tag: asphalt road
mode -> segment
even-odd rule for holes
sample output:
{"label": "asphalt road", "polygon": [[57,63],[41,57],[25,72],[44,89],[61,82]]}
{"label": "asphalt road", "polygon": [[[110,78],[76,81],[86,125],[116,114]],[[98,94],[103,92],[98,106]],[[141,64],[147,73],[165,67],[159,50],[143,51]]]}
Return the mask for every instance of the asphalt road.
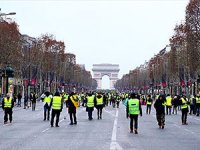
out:
{"label": "asphalt road", "polygon": [[[36,111],[32,111],[31,109],[23,109],[23,107],[15,107],[13,111],[13,120],[12,124],[3,125],[3,111],[0,109],[0,150],[73,150],[200,150],[200,117],[192,116],[187,117],[189,125],[181,125],[181,117],[180,112],[176,115],[166,116],[166,126],[164,130],[158,128],[155,116],[155,111],[153,108],[151,115],[146,115],[145,112],[146,107],[143,105],[143,116],[139,118],[139,134],[137,135],[129,132],[129,120],[125,116],[125,107],[121,103],[120,108],[112,108],[110,105],[103,110],[103,120],[97,120],[96,109],[93,113],[93,120],[89,121],[84,107],[78,108],[77,117],[78,125],[69,125],[70,121],[66,109],[63,110],[60,117],[59,127],[50,127],[50,121],[43,121],[43,111],[42,102],[37,103]],[[65,115],[67,119],[64,119]]]}

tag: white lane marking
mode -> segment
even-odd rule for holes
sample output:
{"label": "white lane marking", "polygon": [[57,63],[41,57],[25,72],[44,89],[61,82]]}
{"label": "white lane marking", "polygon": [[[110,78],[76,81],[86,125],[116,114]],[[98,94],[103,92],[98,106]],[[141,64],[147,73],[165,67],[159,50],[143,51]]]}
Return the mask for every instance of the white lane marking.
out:
{"label": "white lane marking", "polygon": [[[114,118],[115,116],[115,115],[105,109],[104,109],[106,113],[107,113],[113,116]],[[118,110],[117,109],[117,111],[118,111]]]}
{"label": "white lane marking", "polygon": [[[43,133],[49,130],[51,128],[46,128],[46,129],[41,132]],[[58,122],[60,123],[65,120],[63,119]]]}
{"label": "white lane marking", "polygon": [[112,141],[114,142],[111,142],[110,149],[111,150],[123,150],[123,149],[116,141]]}
{"label": "white lane marking", "polygon": [[178,128],[182,128],[176,124],[172,124],[176,127]]}
{"label": "white lane marking", "polygon": [[188,129],[183,129],[186,131],[192,134],[194,134],[194,132]]}
{"label": "white lane marking", "polygon": [[123,150],[123,148],[118,144],[116,140],[117,134],[117,129],[118,115],[118,109],[117,109],[115,118],[113,128],[111,142],[110,146],[110,150]]}
{"label": "white lane marking", "polygon": [[200,119],[196,118],[194,118],[195,120],[200,121]]}
{"label": "white lane marking", "polygon": [[60,123],[65,120],[63,119],[58,122]]}
{"label": "white lane marking", "polygon": [[48,128],[44,130],[41,132],[43,133],[49,130],[51,128]]}
{"label": "white lane marking", "polygon": [[3,126],[8,126],[12,124],[10,123],[6,123],[8,124],[4,124]]}
{"label": "white lane marking", "polygon": [[[192,134],[196,134],[194,132],[188,129],[184,129],[185,131],[191,133]],[[174,126],[180,129],[181,129],[181,126],[176,125],[178,124],[173,124]]]}

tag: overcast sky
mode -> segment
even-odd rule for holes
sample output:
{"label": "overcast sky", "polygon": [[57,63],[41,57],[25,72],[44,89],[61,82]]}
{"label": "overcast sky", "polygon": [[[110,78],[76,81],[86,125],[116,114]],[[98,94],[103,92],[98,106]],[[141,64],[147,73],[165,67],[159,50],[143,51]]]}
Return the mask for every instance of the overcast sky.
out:
{"label": "overcast sky", "polygon": [[68,0],[60,0],[56,1],[50,0],[26,0],[13,0],[0,0],[0,7],[3,13],[16,12],[16,16],[12,16],[18,24],[21,33],[34,37],[38,37],[42,34],[49,33],[55,35],[56,39],[64,41],[66,46],[66,52],[74,53],[76,56],[78,64],[85,64],[87,70],[91,70],[93,64],[105,63],[120,64],[120,70],[119,77],[126,73],[147,61],[156,54],[168,44],[169,44],[169,39],[173,34],[175,25],[181,23],[185,17],[185,8],[189,1],[190,0],[115,0]]}

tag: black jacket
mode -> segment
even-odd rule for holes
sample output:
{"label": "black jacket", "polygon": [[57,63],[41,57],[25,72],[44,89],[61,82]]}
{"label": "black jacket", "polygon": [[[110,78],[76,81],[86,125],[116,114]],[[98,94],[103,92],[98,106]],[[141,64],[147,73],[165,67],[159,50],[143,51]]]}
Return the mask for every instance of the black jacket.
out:
{"label": "black jacket", "polygon": [[156,114],[164,114],[165,112],[165,106],[164,103],[165,105],[165,100],[164,99],[160,100],[162,99],[157,99],[154,104],[154,108],[156,109]]}
{"label": "black jacket", "polygon": [[66,102],[66,106],[68,109],[68,113],[76,113],[76,108],[71,100],[71,96],[73,95],[69,96],[67,101]]}

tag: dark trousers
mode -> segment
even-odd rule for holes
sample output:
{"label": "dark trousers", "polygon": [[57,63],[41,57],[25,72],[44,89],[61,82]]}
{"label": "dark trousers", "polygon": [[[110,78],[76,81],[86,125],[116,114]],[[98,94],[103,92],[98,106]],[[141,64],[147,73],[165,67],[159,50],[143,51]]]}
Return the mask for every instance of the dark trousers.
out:
{"label": "dark trousers", "polygon": [[177,106],[173,106],[173,113],[172,111],[173,114],[177,114]]}
{"label": "dark trousers", "polygon": [[113,103],[111,102],[113,101],[109,100],[110,105]]}
{"label": "dark trousers", "polygon": [[46,105],[44,105],[44,120],[46,120],[46,117],[48,121],[50,117],[49,118],[50,114],[50,107]]}
{"label": "dark trousers", "polygon": [[164,126],[165,124],[165,114],[163,113],[159,114],[156,114],[157,121],[159,126]]}
{"label": "dark trousers", "polygon": [[4,114],[4,122],[5,124],[8,120],[8,115],[9,117],[9,121],[12,122],[12,108],[5,108],[4,111],[5,111]]}
{"label": "dark trousers", "polygon": [[113,108],[115,108],[115,100],[113,100],[112,103]]}
{"label": "dark trousers", "polygon": [[21,99],[18,99],[18,103],[17,106],[21,107]]}
{"label": "dark trousers", "polygon": [[98,120],[99,118],[102,119],[102,107],[98,108],[97,107],[97,112]]}
{"label": "dark trousers", "polygon": [[167,116],[168,114],[171,115],[171,106],[166,106],[166,112]]}
{"label": "dark trousers", "polygon": [[200,110],[200,103],[196,103],[196,112],[197,116],[199,116]]}
{"label": "dark trousers", "polygon": [[28,101],[26,99],[24,102],[24,108],[25,110],[27,106],[28,108]]}
{"label": "dark trousers", "polygon": [[192,105],[190,105],[190,114],[194,114],[195,116],[196,112],[196,109],[194,104]]}
{"label": "dark trousers", "polygon": [[88,110],[88,119],[90,120],[94,119],[92,117],[92,113],[94,108],[93,107],[89,107],[87,108]]}
{"label": "dark trousers", "polygon": [[30,104],[30,108],[32,105],[32,100],[30,100],[30,103],[29,101]]}
{"label": "dark trousers", "polygon": [[116,104],[117,104],[117,108],[119,108],[119,103],[121,102],[117,101]]}
{"label": "dark trousers", "polygon": [[188,108],[184,108],[186,109],[182,109],[182,118],[181,116],[182,120],[182,123],[185,124],[187,123],[187,118]]}
{"label": "dark trousers", "polygon": [[151,110],[151,105],[147,104],[146,109],[146,114],[150,114]]}
{"label": "dark trousers", "polygon": [[130,114],[130,130],[133,131],[133,120],[134,122],[134,129],[137,130],[138,128],[138,115],[136,115]]}
{"label": "dark trousers", "polygon": [[35,111],[36,106],[36,102],[33,102],[32,100],[32,111]]}
{"label": "dark trousers", "polygon": [[52,127],[54,123],[54,119],[56,115],[56,126],[58,126],[60,114],[60,110],[56,110],[52,109],[51,118],[51,125]]}
{"label": "dark trousers", "polygon": [[76,123],[77,123],[76,117],[76,113],[69,113],[70,117],[71,124]]}

